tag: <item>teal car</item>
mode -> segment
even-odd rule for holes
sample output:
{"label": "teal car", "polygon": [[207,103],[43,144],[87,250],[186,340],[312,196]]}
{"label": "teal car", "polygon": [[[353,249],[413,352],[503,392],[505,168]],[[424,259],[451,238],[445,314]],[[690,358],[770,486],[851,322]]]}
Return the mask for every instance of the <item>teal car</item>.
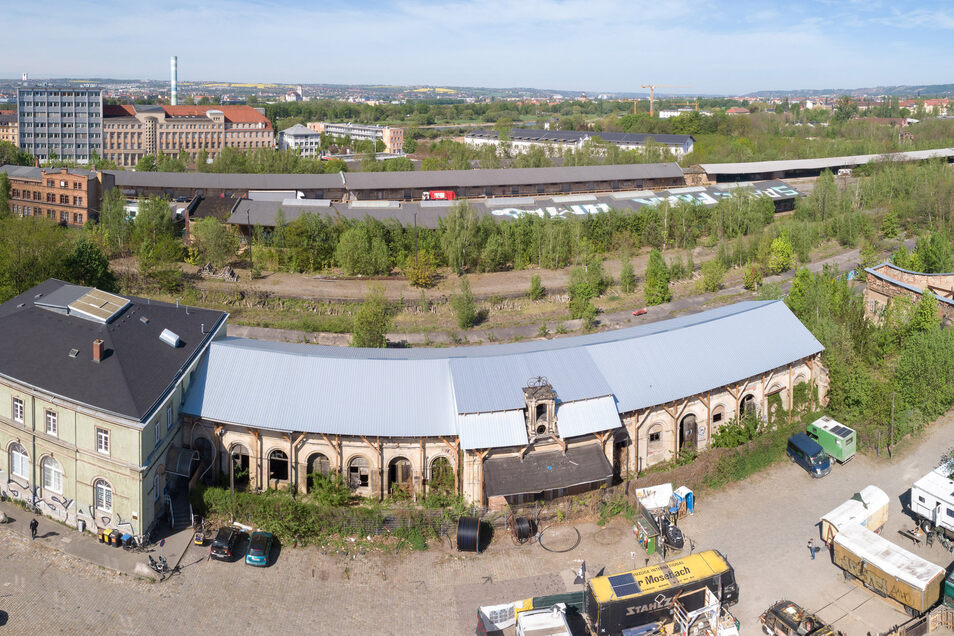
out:
{"label": "teal car", "polygon": [[248,548],[245,559],[246,564],[254,566],[264,567],[268,565],[269,554],[273,541],[273,536],[271,533],[258,531],[253,533],[250,538]]}

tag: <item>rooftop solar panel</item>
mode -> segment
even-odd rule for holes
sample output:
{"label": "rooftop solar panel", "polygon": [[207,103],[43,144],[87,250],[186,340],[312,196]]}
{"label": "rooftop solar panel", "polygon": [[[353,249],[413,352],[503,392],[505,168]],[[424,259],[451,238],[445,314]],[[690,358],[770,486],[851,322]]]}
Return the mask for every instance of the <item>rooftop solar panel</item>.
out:
{"label": "rooftop solar panel", "polygon": [[641,588],[635,580],[632,573],[626,573],[608,577],[611,586],[617,598],[627,597],[640,592]]}
{"label": "rooftop solar panel", "polygon": [[842,438],[847,438],[853,433],[852,429],[839,425],[831,428],[831,433],[832,433]]}
{"label": "rooftop solar panel", "polygon": [[93,288],[88,292],[72,302],[68,306],[71,311],[84,315],[98,322],[105,323],[131,303],[128,299]]}

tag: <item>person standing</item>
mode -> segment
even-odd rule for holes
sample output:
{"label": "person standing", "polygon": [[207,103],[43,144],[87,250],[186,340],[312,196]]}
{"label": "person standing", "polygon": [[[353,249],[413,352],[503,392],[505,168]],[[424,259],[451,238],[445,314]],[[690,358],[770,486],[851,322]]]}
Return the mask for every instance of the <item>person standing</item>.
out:
{"label": "person standing", "polygon": [[36,518],[33,518],[30,523],[29,526],[31,533],[31,539],[34,541],[37,535],[38,526],[38,522]]}
{"label": "person standing", "polygon": [[808,546],[807,546],[810,552],[812,560],[816,559],[815,558],[815,551],[814,542],[812,538],[810,538],[808,542]]}

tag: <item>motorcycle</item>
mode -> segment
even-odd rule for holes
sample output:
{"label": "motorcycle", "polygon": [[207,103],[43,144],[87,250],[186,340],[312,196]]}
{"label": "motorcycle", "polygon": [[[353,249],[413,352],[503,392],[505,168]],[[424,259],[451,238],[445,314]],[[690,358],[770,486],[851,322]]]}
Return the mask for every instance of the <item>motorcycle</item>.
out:
{"label": "motorcycle", "polygon": [[158,560],[154,559],[150,554],[148,557],[149,567],[158,574],[163,575],[168,572],[168,567],[167,562],[164,556],[159,556]]}

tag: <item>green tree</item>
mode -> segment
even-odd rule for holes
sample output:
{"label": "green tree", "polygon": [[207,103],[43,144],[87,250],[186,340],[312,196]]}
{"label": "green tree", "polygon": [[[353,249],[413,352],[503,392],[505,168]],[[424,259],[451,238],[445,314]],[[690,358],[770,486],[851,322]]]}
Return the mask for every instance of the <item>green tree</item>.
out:
{"label": "green tree", "polygon": [[192,222],[190,228],[190,235],[193,242],[200,255],[202,261],[208,262],[217,267],[225,266],[234,258],[239,246],[239,239],[234,231],[214,217],[204,217]]}
{"label": "green tree", "polygon": [[452,295],[450,299],[450,303],[455,315],[458,326],[463,329],[467,329],[475,325],[478,321],[479,314],[476,305],[476,300],[471,290],[469,282],[465,275],[460,278],[459,293]]}
{"label": "green tree", "polygon": [[607,288],[611,281],[604,273],[600,261],[594,257],[590,257],[582,267],[576,267],[571,270],[568,287],[569,303],[569,308],[571,319],[585,318],[589,314],[595,315],[595,309],[592,305],[591,301],[602,294]]}
{"label": "green tree", "polygon": [[101,208],[96,223],[91,227],[92,231],[111,256],[123,256],[128,253],[133,224],[129,219],[125,208],[126,200],[119,188],[111,188],[102,198]]}
{"label": "green tree", "polygon": [[0,303],[51,277],[62,279],[65,262],[72,249],[70,241],[69,231],[55,223],[37,217],[9,218],[0,220]]}
{"label": "green tree", "polygon": [[364,300],[356,312],[353,320],[352,347],[379,348],[387,347],[386,334],[391,324],[391,311],[385,298],[383,286],[377,285],[370,287]]}
{"label": "green tree", "polygon": [[84,286],[95,287],[101,290],[114,293],[118,291],[117,279],[109,267],[109,261],[104,251],[97,243],[84,238],[75,243],[72,250],[66,258],[64,264],[64,278],[70,282]]}
{"label": "green tree", "polygon": [[197,154],[195,164],[196,162],[196,170],[199,172],[209,172],[209,167],[208,163],[209,153],[203,147]]}
{"label": "green tree", "polygon": [[33,166],[33,157],[27,152],[23,151],[14,144],[6,141],[0,141],[0,166],[5,165]]}
{"label": "green tree", "polygon": [[6,218],[11,212],[9,203],[10,199],[11,188],[9,178],[5,172],[0,172],[0,219]]}
{"label": "green tree", "polygon": [[409,254],[405,262],[404,273],[408,281],[412,286],[424,288],[430,287],[434,284],[437,272],[436,264],[436,260],[433,254],[430,250],[425,249]]}
{"label": "green tree", "polygon": [[134,221],[131,238],[141,270],[148,276],[155,268],[171,264],[181,259],[183,250],[168,201],[157,196],[140,202],[139,210]]}
{"label": "green tree", "polygon": [[628,253],[624,253],[621,266],[619,281],[621,291],[625,293],[631,293],[635,291],[636,287],[636,279],[633,266]]}
{"label": "green tree", "polygon": [[154,172],[158,170],[158,163],[155,155],[146,154],[138,161],[134,169],[136,172]]}
{"label": "green tree", "polygon": [[762,272],[758,264],[749,262],[745,267],[743,271],[743,285],[745,289],[751,290],[755,290],[762,284]]}
{"label": "green tree", "polygon": [[858,109],[853,99],[848,95],[842,95],[837,101],[832,117],[833,121],[840,122],[844,122],[852,118],[857,113]]}
{"label": "green tree", "polygon": [[403,151],[407,154],[411,154],[417,151],[418,144],[417,140],[407,135],[403,143]]}
{"label": "green tree", "polygon": [[928,236],[919,238],[916,245],[915,252],[919,259],[922,267],[921,271],[927,273],[946,273],[954,271],[954,258],[952,258],[952,247],[946,232],[932,231]]}
{"label": "green tree", "polygon": [[358,223],[347,230],[341,235],[336,252],[336,260],[349,275],[375,275],[388,273],[391,267],[388,248],[384,234],[383,226],[379,222],[369,219]]}
{"label": "green tree", "polygon": [[794,261],[793,249],[788,234],[784,232],[772,240],[770,252],[768,260],[768,269],[773,274],[778,274],[786,271],[792,268]]}
{"label": "green tree", "polygon": [[454,205],[449,214],[439,221],[439,230],[441,238],[441,245],[447,264],[459,274],[476,265],[480,254],[479,235],[479,223],[476,211],[464,202]]}
{"label": "green tree", "polygon": [[667,302],[671,299],[671,292],[669,288],[669,271],[661,253],[657,248],[651,251],[646,270],[644,287],[645,293],[645,297],[647,305],[658,305]]}
{"label": "green tree", "polygon": [[923,332],[940,326],[939,305],[937,298],[930,290],[924,290],[920,299],[916,305],[914,312],[908,325],[909,332]]}

